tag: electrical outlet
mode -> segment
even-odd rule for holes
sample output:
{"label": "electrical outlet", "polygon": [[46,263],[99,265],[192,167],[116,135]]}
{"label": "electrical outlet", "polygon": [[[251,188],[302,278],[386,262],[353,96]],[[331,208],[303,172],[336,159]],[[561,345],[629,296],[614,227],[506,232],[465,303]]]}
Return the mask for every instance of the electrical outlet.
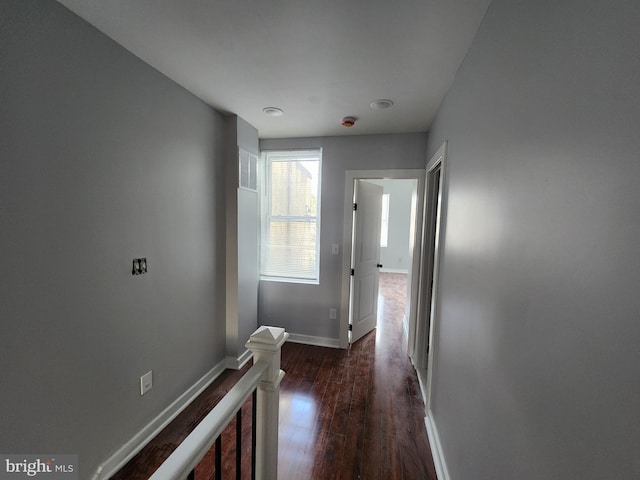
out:
{"label": "electrical outlet", "polygon": [[153,384],[153,378],[152,371],[150,371],[140,377],[140,387],[141,395],[143,395],[149,391],[152,388]]}
{"label": "electrical outlet", "polygon": [[329,311],[329,318],[332,319],[336,319],[337,317],[337,309],[335,308],[330,308]]}
{"label": "electrical outlet", "polygon": [[332,244],[332,254],[334,255],[338,255],[339,253],[339,244]]}

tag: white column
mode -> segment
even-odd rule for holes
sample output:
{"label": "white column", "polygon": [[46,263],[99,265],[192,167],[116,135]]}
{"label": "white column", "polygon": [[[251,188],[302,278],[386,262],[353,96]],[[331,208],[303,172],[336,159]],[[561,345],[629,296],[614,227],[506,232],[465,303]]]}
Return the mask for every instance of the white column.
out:
{"label": "white column", "polygon": [[279,401],[280,383],[285,374],[280,368],[281,348],[289,335],[283,328],[276,327],[262,326],[251,335],[249,340],[245,345],[253,354],[254,365],[262,360],[269,365],[257,389],[256,422],[256,480],[277,480],[278,442]]}

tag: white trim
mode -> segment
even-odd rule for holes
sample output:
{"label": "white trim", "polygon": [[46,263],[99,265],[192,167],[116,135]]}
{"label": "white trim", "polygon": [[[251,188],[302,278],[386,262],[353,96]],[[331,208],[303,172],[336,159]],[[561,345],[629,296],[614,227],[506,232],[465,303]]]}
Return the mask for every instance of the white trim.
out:
{"label": "white trim", "polygon": [[334,348],[340,348],[340,340],[331,338],[322,337],[305,335],[292,333],[289,333],[288,341],[294,343]]}
{"label": "white trim", "polygon": [[[440,217],[437,219],[437,206],[431,206],[429,212],[438,224],[435,226],[438,238],[433,234],[434,246],[424,245],[422,250],[435,249],[435,244],[439,245],[438,251],[434,252],[432,269],[433,285],[431,289],[423,285],[424,291],[420,298],[426,298],[422,295],[428,295],[424,305],[427,312],[423,319],[429,318],[428,332],[425,331],[425,325],[422,325],[422,336],[417,336],[417,339],[422,339],[420,354],[419,358],[424,358],[426,352],[427,380],[425,406],[427,414],[431,409],[433,376],[435,357],[438,346],[436,342],[439,316],[439,267],[444,248],[444,244],[447,206],[446,163],[448,144],[446,140],[427,164],[427,182],[431,183],[431,176],[439,167],[440,171]],[[419,367],[424,367],[423,362],[417,361]],[[421,277],[427,274],[423,270]],[[429,345],[428,351],[424,352],[427,346]]]}
{"label": "white trim", "polygon": [[427,390],[427,370],[423,368],[415,368],[420,388],[421,394],[423,401],[426,406]]}
{"label": "white trim", "polygon": [[319,278],[315,279],[304,279],[288,277],[278,277],[260,276],[259,279],[260,281],[273,282],[287,283],[298,284],[302,284],[319,285]]}
{"label": "white trim", "polygon": [[154,438],[213,382],[226,368],[226,359],[223,359],[173,402],[122,446],[110,457],[98,467],[92,478],[93,480],[109,478],[119,470],[148,443]]}
{"label": "white trim", "polygon": [[230,369],[239,370],[244,367],[244,366],[252,357],[252,352],[247,349],[240,357],[226,356],[225,362],[226,368]]}
{"label": "white trim", "polygon": [[449,480],[450,478],[439,436],[433,416],[430,410],[425,418],[425,424],[435,467],[438,480]]}
{"label": "white trim", "polygon": [[345,170],[344,218],[343,223],[342,287],[340,313],[340,334],[339,347],[346,349],[349,345],[349,303],[350,277],[348,273],[351,268],[353,204],[354,193],[353,188],[355,179],[417,179],[417,202],[415,224],[415,233],[411,280],[411,303],[409,323],[409,345],[413,345],[411,332],[416,321],[417,290],[419,279],[420,251],[423,214],[422,215],[425,169],[381,169],[379,170]]}
{"label": "white trim", "polygon": [[404,333],[405,336],[408,337],[409,329],[409,322],[405,312],[405,314],[403,316],[403,320],[402,322]]}
{"label": "white trim", "polygon": [[408,270],[406,269],[400,269],[384,268],[380,268],[379,272],[380,271],[382,273],[397,273],[408,274]]}
{"label": "white trim", "polygon": [[382,207],[381,214],[382,212],[381,225],[381,233],[380,248],[388,248],[388,241],[389,219],[389,205],[390,193],[383,193],[382,198]]}

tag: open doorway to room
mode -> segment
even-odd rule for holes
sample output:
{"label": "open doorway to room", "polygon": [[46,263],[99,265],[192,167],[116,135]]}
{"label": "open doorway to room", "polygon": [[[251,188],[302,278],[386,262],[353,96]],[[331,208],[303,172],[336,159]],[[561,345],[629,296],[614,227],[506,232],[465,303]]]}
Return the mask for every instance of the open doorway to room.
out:
{"label": "open doorway to room", "polygon": [[417,179],[371,179],[367,182],[382,186],[380,241],[380,266],[379,271],[377,315],[378,319],[376,335],[377,344],[399,333],[408,333],[410,307],[411,303],[409,274],[413,255],[410,238],[415,229],[415,207],[411,203],[417,199]]}
{"label": "open doorway to room", "polygon": [[[381,170],[377,171],[347,171],[345,182],[345,222],[344,226],[343,263],[347,277],[343,281],[341,325],[341,347],[345,348],[377,326],[376,339],[382,342],[399,334],[404,338],[403,345],[408,347],[413,344],[412,329],[415,324],[419,266],[419,255],[422,214],[424,170]],[[358,198],[359,190],[364,192],[363,184],[372,185],[379,189],[379,197],[370,197],[375,205],[362,205],[367,197]],[[358,269],[365,264],[358,261],[363,256],[375,258],[375,279],[368,274],[363,277]],[[378,216],[378,230],[359,226],[357,216],[374,218],[373,210]],[[368,318],[366,328],[359,328],[358,323],[360,318]],[[371,239],[374,235],[378,252],[374,254]],[[371,323],[369,314],[375,308],[375,320]],[[355,211],[352,203],[358,203]]]}

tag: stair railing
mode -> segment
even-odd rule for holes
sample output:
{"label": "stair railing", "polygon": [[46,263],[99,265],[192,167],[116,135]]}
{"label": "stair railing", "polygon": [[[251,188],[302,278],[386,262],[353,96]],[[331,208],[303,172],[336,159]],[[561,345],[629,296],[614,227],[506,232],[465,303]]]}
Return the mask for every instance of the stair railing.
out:
{"label": "stair railing", "polygon": [[[289,335],[283,328],[264,326],[256,330],[245,345],[253,354],[253,366],[222,399],[165,461],[149,480],[170,480],[193,479],[195,468],[208,451],[216,444],[216,475],[221,479],[220,456],[221,448],[220,437],[223,431],[235,416],[239,414],[241,408],[250,395],[254,395],[253,411],[252,468],[252,478],[259,480],[277,480],[279,397],[280,383],[285,374],[280,368],[281,348]],[[236,437],[236,474],[239,479],[240,441]]]}

